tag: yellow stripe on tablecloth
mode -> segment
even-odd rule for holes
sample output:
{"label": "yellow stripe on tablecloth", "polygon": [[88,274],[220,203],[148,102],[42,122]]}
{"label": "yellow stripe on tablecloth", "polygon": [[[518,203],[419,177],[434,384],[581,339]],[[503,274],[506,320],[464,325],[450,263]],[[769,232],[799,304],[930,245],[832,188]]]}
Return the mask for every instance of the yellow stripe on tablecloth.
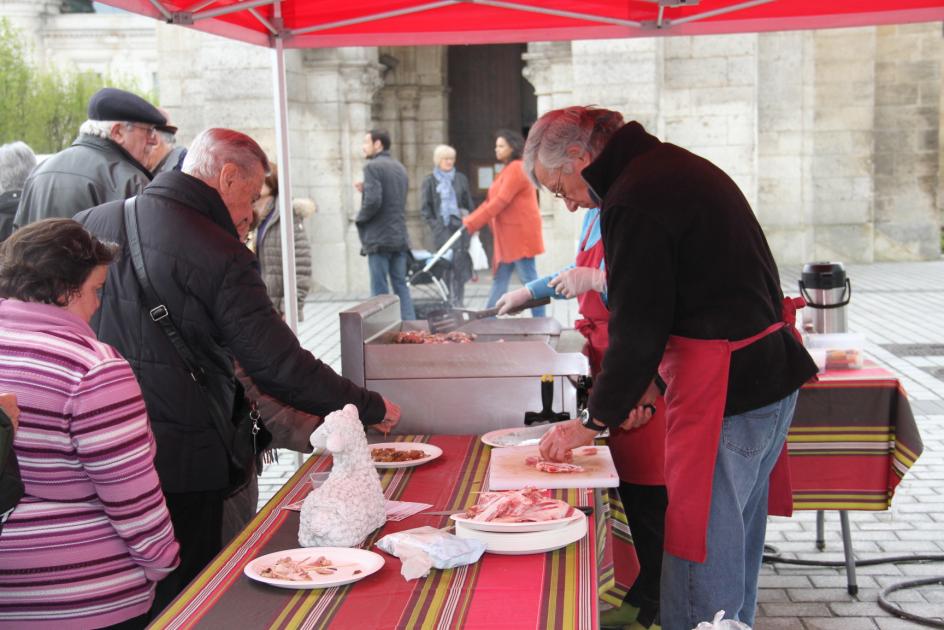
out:
{"label": "yellow stripe on tablecloth", "polygon": [[269,626],[270,629],[274,629],[282,627],[285,620],[291,610],[296,609],[300,600],[309,593],[302,590],[298,590],[291,596],[287,604]]}
{"label": "yellow stripe on tablecloth", "polygon": [[[571,588],[575,591],[579,590],[579,568],[577,565],[577,544],[569,544],[562,550],[565,559],[564,590],[566,595]],[[576,613],[577,597],[571,596],[565,596],[564,601],[563,616],[564,628],[576,627],[571,625],[576,619]]]}
{"label": "yellow stripe on tablecloth", "polygon": [[868,511],[883,511],[887,509],[891,502],[877,503],[870,502],[864,503],[848,502],[816,501],[800,501],[794,500],[794,510],[845,510]]}
{"label": "yellow stripe on tablecloth", "polygon": [[823,433],[795,434],[791,431],[788,437],[788,441],[792,443],[825,442],[892,442],[894,438],[894,434],[886,429],[886,430],[880,433],[862,432],[855,432],[839,433],[831,432]]}

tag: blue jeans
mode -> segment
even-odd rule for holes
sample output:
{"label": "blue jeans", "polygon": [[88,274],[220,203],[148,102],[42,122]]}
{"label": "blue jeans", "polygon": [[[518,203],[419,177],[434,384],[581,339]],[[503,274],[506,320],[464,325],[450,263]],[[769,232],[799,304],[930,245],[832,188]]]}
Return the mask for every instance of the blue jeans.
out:
{"label": "blue jeans", "polygon": [[382,252],[367,254],[368,261],[372,296],[390,293],[390,286],[388,282],[388,276],[393,286],[393,290],[400,300],[401,320],[415,320],[415,313],[409,288],[406,282],[409,252],[404,250],[399,252]]}
{"label": "blue jeans", "polygon": [[664,553],[661,585],[661,618],[663,630],[691,630],[701,621],[710,621],[718,610],[725,610],[725,617],[753,626],[756,607],[757,583],[762,560],[767,518],[769,475],[781,452],[793,415],[798,392],[794,392],[783,399],[770,405],[741,414],[724,418],[714,471],[707,541],[706,563],[696,563]]}
{"label": "blue jeans", "polygon": [[[538,278],[534,256],[519,259],[511,263],[500,263],[494,275],[492,287],[487,301],[486,308],[491,308],[495,306],[499,298],[507,291],[512,272],[515,271],[521,283],[525,284]],[[532,317],[544,317],[546,310],[544,306],[531,309]]]}

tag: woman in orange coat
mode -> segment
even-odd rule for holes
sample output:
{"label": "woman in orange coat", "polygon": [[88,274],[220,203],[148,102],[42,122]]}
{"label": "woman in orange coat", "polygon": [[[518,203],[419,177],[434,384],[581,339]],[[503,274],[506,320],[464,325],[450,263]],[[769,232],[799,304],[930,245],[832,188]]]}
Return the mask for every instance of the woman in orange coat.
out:
{"label": "woman in orange coat", "polygon": [[[496,159],[505,165],[490,186],[486,200],[473,212],[462,220],[469,234],[475,233],[489,223],[494,237],[493,283],[486,307],[490,309],[507,290],[511,275],[514,270],[523,285],[538,278],[534,257],[544,252],[542,226],[535,188],[523,170],[521,159],[525,139],[517,132],[505,129],[497,131],[495,149]],[[545,316],[544,306],[532,309],[532,315],[536,317]]]}

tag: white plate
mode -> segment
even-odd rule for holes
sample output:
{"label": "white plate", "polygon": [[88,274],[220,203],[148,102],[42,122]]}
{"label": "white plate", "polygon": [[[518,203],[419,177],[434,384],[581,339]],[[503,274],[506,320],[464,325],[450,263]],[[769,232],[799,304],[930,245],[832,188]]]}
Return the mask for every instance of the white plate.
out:
{"label": "white plate", "polygon": [[[378,571],[385,563],[383,557],[376,553],[363,549],[336,547],[313,547],[291,549],[275,552],[257,558],[247,564],[244,569],[245,575],[254,580],[281,588],[294,589],[317,589],[338,586],[358,581]],[[261,571],[277,562],[280,558],[289,557],[296,562],[307,558],[313,561],[322,555],[338,567],[338,571],[331,575],[316,575],[313,579],[306,581],[291,581],[262,576]],[[354,574],[354,570],[361,573]]]}
{"label": "white plate", "polygon": [[437,458],[442,454],[442,450],[438,447],[431,444],[419,442],[389,442],[385,443],[377,443],[368,445],[371,449],[376,448],[393,448],[399,450],[420,450],[426,453],[425,457],[419,459],[401,462],[374,462],[375,468],[406,468],[424,464]]}
{"label": "white plate", "polygon": [[467,528],[490,532],[519,533],[545,531],[563,527],[577,520],[583,515],[580,511],[575,509],[574,514],[565,518],[536,522],[509,522],[477,521],[465,517],[461,514],[454,514],[450,517],[458,524],[461,524]]}
{"label": "white plate", "polygon": [[569,524],[555,529],[535,532],[521,533],[508,533],[488,532],[470,528],[461,523],[456,523],[456,537],[478,540],[486,544],[486,552],[505,555],[524,555],[552,551],[566,546],[583,538],[588,533],[587,520],[583,512],[578,512],[580,517]]}
{"label": "white plate", "polygon": [[[498,448],[518,446],[538,445],[541,437],[555,424],[542,424],[540,425],[525,427],[516,427],[494,430],[482,435],[480,439],[484,444]],[[608,431],[600,436],[603,437],[608,437]]]}

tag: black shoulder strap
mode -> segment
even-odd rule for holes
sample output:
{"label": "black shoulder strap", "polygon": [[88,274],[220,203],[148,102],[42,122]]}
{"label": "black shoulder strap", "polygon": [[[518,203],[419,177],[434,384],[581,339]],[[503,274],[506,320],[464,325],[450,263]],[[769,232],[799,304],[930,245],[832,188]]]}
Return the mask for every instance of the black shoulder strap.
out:
{"label": "black shoulder strap", "polygon": [[150,318],[159,325],[170,340],[196,383],[204,386],[206,381],[204,371],[199,365],[194,355],[170,317],[168,310],[150,283],[144,261],[137,219],[136,204],[136,197],[132,197],[124,201],[124,222],[126,238],[134,270],[140,285],[143,291]]}

